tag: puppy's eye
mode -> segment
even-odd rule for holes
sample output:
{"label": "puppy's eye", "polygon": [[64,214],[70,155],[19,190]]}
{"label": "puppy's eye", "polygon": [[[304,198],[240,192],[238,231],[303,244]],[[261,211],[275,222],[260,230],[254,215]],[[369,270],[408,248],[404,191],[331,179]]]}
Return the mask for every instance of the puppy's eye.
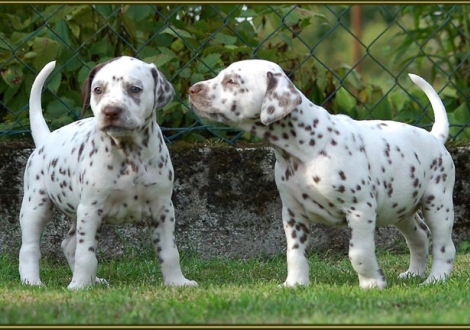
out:
{"label": "puppy's eye", "polygon": [[131,93],[138,93],[142,90],[141,88],[136,86],[132,86],[130,89]]}
{"label": "puppy's eye", "polygon": [[229,77],[226,81],[226,84],[234,85],[238,84],[237,83],[234,79],[230,78]]}
{"label": "puppy's eye", "polygon": [[103,91],[102,91],[101,87],[95,87],[94,90],[93,90],[95,94],[102,94]]}

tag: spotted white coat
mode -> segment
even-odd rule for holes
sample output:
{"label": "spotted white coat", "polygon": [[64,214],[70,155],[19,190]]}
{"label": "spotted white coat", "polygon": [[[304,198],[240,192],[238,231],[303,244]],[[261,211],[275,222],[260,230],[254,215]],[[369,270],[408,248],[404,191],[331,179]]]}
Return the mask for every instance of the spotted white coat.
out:
{"label": "spotted white coat", "polygon": [[410,267],[398,277],[424,276],[427,266],[429,237],[433,239],[433,264],[425,283],[446,279],[452,271],[455,249],[451,238],[454,216],[452,196],[455,174],[453,161],[444,144],[448,136],[449,125],[444,106],[434,89],[420,77],[410,74],[410,78],[426,93],[433,106],[435,121],[431,132],[399,122],[374,120],[356,121],[345,115],[331,115],[323,108],[310,102],[294,85],[277,64],[262,60],[247,60],[233,63],[212,79],[194,84],[189,91],[189,97],[193,110],[200,116],[241,128],[267,141],[273,146],[276,155],[275,178],[282,202],[282,215],[287,243],[288,275],[284,285],[309,284],[309,267],[306,255],[312,223],[348,226],[350,231],[349,257],[358,276],[361,288],[386,287],[386,279],[376,259],[374,234],[376,227],[394,224],[403,234],[409,247],[411,256]]}
{"label": "spotted white coat", "polygon": [[41,111],[41,91],[45,81],[55,67],[55,62],[48,63],[38,75],[32,87],[30,102],[31,129],[36,148],[28,160],[24,177],[24,195],[20,215],[22,242],[19,258],[19,270],[22,283],[41,285],[39,272],[41,232],[50,220],[54,206],[72,219],[72,226],[62,243],[62,248],[73,274],[68,289],[80,289],[98,282],[106,282],[96,277],[97,267],[96,249],[101,226],[107,223],[114,224],[143,221],[148,223],[153,244],[159,260],[165,285],[194,285],[198,283],[186,279],[181,272],[174,233],[175,215],[171,199],[174,175],[171,159],[160,129],[156,122],[156,110],[161,109],[171,101],[174,95],[173,87],[155,66],[131,57],[120,57],[98,65],[92,70],[83,87],[84,111],[90,103],[94,116],[86,119],[80,120],[50,132]]}

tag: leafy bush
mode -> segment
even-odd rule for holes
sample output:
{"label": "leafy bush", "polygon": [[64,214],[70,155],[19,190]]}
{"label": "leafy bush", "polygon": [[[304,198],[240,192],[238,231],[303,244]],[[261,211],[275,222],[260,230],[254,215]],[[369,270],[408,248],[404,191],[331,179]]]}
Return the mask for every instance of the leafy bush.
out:
{"label": "leafy bush", "polygon": [[[0,68],[4,84],[0,84],[0,136],[9,133],[25,133],[29,132],[28,103],[30,87],[37,72],[49,61],[57,59],[57,66],[43,94],[43,105],[50,127],[54,129],[77,119],[81,111],[80,90],[89,70],[98,63],[120,55],[136,56],[145,61],[155,63],[174,85],[177,95],[171,104],[158,113],[158,121],[168,139],[180,138],[190,141],[200,141],[215,137],[233,141],[242,134],[237,130],[199,120],[188,107],[187,90],[193,83],[210,78],[231,62],[251,58],[261,58],[279,63],[294,82],[313,102],[324,106],[333,113],[344,113],[356,118],[394,119],[422,126],[429,125],[433,119],[422,111],[428,100],[420,91],[403,87],[398,81],[399,69],[397,76],[385,75],[371,82],[364,81],[368,74],[376,76],[367,65],[359,72],[353,63],[348,63],[351,52],[351,37],[349,17],[350,6],[290,5],[248,5],[228,4],[206,5],[145,5],[84,4],[80,5],[2,5],[1,19],[7,27],[0,34]],[[469,49],[463,34],[470,31],[460,29],[453,35],[452,26],[444,25],[447,35],[453,36],[445,40],[447,47],[432,54],[430,58],[453,62],[440,66],[442,74],[453,75],[456,84],[447,86],[451,93],[445,96],[446,105],[453,110],[449,115],[455,123],[464,123],[468,117],[467,100],[459,94],[468,95],[468,77],[465,53]],[[365,58],[371,59],[385,67],[392,66],[398,58],[404,67],[419,65],[422,58],[428,58],[426,51],[407,59],[407,50],[427,34],[437,39],[439,34],[433,32],[437,25],[436,14],[431,14],[424,28],[416,26],[411,31],[397,32],[394,40],[387,44],[389,53],[367,54]],[[397,6],[379,6],[386,14],[375,18],[377,6],[364,6],[364,13],[369,22],[387,22],[386,30],[391,29],[398,14]],[[421,6],[402,6],[401,14],[419,21]],[[457,52],[453,47],[458,36],[461,41],[458,45],[460,57],[451,59],[448,52]],[[441,19],[464,13],[454,9],[449,15],[444,9]],[[243,134],[242,138],[248,140],[254,139],[248,134]],[[364,23],[364,31],[374,26]],[[324,42],[331,34],[334,42]],[[406,86],[412,85],[408,79]]]}
{"label": "leafy bush", "polygon": [[409,36],[396,50],[394,56],[403,63],[409,60],[407,57],[410,52],[410,48],[419,48],[419,53],[415,61],[419,71],[431,71],[430,80],[434,81],[440,76],[449,79],[444,87],[449,89],[448,93],[443,93],[443,101],[448,112],[449,121],[456,124],[451,126],[451,136],[458,135],[460,139],[470,140],[470,131],[465,127],[469,125],[470,113],[469,105],[470,85],[470,12],[468,6],[437,5],[431,6],[413,5],[403,7],[402,14],[410,16],[413,24],[405,33]]}

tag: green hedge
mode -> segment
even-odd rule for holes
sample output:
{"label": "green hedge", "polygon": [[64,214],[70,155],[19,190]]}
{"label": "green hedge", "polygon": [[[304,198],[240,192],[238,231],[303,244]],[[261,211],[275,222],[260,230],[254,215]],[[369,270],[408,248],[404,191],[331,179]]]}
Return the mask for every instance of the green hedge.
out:
{"label": "green hedge", "polygon": [[[466,128],[470,117],[468,106],[469,84],[468,56],[469,17],[466,5],[362,5],[362,34],[358,37],[350,22],[354,5],[250,5],[228,4],[198,5],[131,4],[31,5],[1,5],[0,68],[2,79],[0,86],[0,138],[20,138],[29,132],[28,103],[30,87],[37,72],[49,61],[57,59],[57,66],[43,95],[45,115],[52,130],[78,119],[81,109],[80,90],[89,70],[98,63],[120,55],[136,56],[145,61],[155,63],[173,84],[177,94],[172,103],[158,114],[158,121],[168,139],[180,138],[190,142],[214,138],[232,141],[239,138],[251,140],[250,136],[214,123],[201,121],[188,109],[187,89],[195,82],[213,77],[222,68],[235,61],[250,58],[262,58],[279,63],[294,82],[313,102],[323,105],[332,113],[344,113],[358,119],[393,119],[424,127],[432,124],[432,112],[423,93],[413,86],[405,73],[414,72],[428,79],[440,91],[448,110],[454,138],[468,139],[470,134]],[[362,54],[355,64],[351,62],[353,43],[361,45]]]}

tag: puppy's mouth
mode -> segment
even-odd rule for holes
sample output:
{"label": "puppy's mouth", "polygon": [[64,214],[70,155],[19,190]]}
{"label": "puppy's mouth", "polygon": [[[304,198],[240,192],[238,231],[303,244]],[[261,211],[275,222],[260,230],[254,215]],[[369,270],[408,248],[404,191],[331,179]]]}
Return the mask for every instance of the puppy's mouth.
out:
{"label": "puppy's mouth", "polygon": [[140,127],[138,122],[131,120],[122,120],[120,117],[115,119],[107,119],[103,120],[100,124],[100,130],[109,135],[114,136],[125,136],[133,134],[133,132],[139,129]]}
{"label": "puppy's mouth", "polygon": [[102,127],[101,130],[105,133],[111,136],[116,137],[123,136],[127,136],[131,135],[134,130],[133,128],[129,128],[120,126],[112,125],[107,125],[109,126]]}
{"label": "puppy's mouth", "polygon": [[230,123],[230,121],[225,115],[221,113],[220,109],[213,107],[211,102],[204,97],[198,94],[194,95],[190,95],[189,99],[192,111],[196,113],[200,117],[208,119],[212,121],[226,123]]}
{"label": "puppy's mouth", "polygon": [[227,124],[231,123],[231,120],[223,114],[219,112],[213,112],[202,110],[201,107],[196,106],[192,103],[191,102],[191,107],[192,109],[198,116],[203,117],[212,121],[224,123],[228,123]]}

